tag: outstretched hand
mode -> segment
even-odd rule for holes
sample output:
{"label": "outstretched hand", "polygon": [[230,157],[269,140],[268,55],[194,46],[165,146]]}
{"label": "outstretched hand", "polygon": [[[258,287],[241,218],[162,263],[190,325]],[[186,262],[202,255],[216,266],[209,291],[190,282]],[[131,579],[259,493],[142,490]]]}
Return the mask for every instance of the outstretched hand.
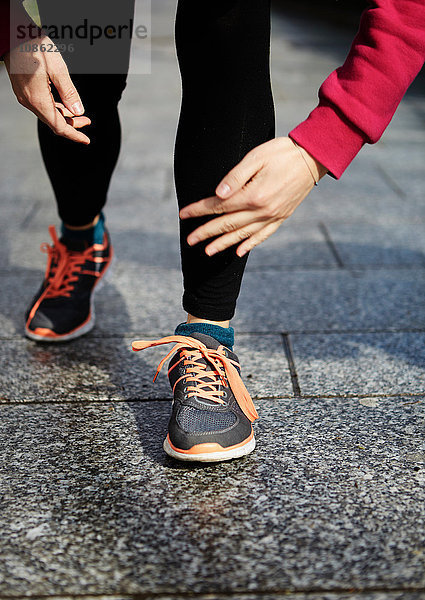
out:
{"label": "outstretched hand", "polygon": [[326,168],[317,161],[304,149],[296,146],[290,138],[282,137],[267,142],[251,150],[238,165],[227,174],[217,187],[215,196],[202,199],[183,208],[180,212],[181,219],[211,215],[219,215],[196,229],[188,236],[187,241],[190,246],[211,238],[216,238],[206,246],[205,251],[210,256],[239,243],[236,252],[241,257],[270,236],[294,211],[314,186],[313,175],[316,182],[327,173]]}
{"label": "outstretched hand", "polygon": [[[23,51],[18,47],[13,49],[5,55],[4,59],[13,90],[20,104],[34,113],[38,118],[49,126],[55,134],[86,145],[90,143],[90,139],[81,132],[77,130],[91,123],[90,119],[84,115],[84,109],[78,93],[71,79],[66,65],[59,51],[42,51],[40,47],[52,49],[56,47],[48,36],[43,35],[31,40],[31,51]],[[56,88],[62,101],[61,103],[55,101],[51,91],[51,83]]]}

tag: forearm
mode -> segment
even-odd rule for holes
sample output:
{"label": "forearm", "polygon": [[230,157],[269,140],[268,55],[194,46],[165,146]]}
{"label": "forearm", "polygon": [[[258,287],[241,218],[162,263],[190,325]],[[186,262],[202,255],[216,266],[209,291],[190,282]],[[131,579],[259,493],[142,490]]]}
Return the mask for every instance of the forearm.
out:
{"label": "forearm", "polygon": [[330,75],[322,85],[319,92],[319,103],[306,120],[288,134],[313,156],[328,168],[335,177],[339,178],[365,143],[376,143],[389,123],[406,91],[420,70],[425,60],[425,3],[421,0],[375,0],[363,13],[359,30],[344,64]]}

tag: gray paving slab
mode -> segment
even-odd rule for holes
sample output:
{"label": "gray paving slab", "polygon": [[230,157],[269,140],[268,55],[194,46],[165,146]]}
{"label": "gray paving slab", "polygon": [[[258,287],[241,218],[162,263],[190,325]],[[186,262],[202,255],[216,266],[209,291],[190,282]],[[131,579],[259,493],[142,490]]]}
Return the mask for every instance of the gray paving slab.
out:
{"label": "gray paving slab", "polygon": [[[399,143],[407,149],[410,141],[425,141],[425,130],[424,132],[425,121],[423,111],[417,107],[415,100],[416,93],[408,93],[400,105],[384,135],[384,139],[387,144],[398,146]],[[424,88],[418,92],[418,98],[423,98]]]}
{"label": "gray paving slab", "polygon": [[[425,269],[379,269],[350,271],[336,268],[330,269],[281,270],[277,269],[254,270],[246,272],[233,326],[240,332],[319,331],[357,329],[389,329],[397,330],[425,328],[425,307],[423,301],[425,286]],[[182,285],[180,270],[117,261],[109,280],[96,297],[96,335],[133,335],[138,332],[155,335],[172,331],[185,317],[181,304]],[[4,292],[0,298],[0,325],[3,338],[22,334],[24,312],[42,277],[42,272],[22,268],[0,276]]]}
{"label": "gray paving slab", "polygon": [[281,271],[272,269],[245,273],[236,316],[233,323],[238,331],[310,331],[376,329],[396,329],[425,328],[425,308],[423,300],[425,288],[425,269],[378,269],[349,271],[344,269],[327,270]]}
{"label": "gray paving slab", "polygon": [[[136,336],[132,338],[110,337],[97,338],[90,336],[64,344],[39,344],[25,339],[3,341],[0,354],[0,403],[14,402],[99,401],[112,401],[132,399],[171,399],[171,393],[166,374],[166,366],[154,385],[153,380],[158,364],[173,346],[169,345],[145,350],[137,353],[131,350],[131,342],[135,339],[155,339],[149,336]],[[235,349],[241,362],[243,376],[247,387],[253,398],[292,396],[292,385],[281,336],[277,335],[262,336],[238,335]]]}
{"label": "gray paving slab", "polygon": [[247,266],[247,271],[262,269],[270,267],[283,269],[303,267],[333,267],[337,265],[334,255],[330,249],[318,224],[303,225],[299,222],[289,220],[279,228],[277,232],[253,250],[250,255]]}
{"label": "gray paving slab", "polygon": [[404,266],[425,266],[425,223],[372,224],[344,223],[330,223],[326,227],[330,237],[343,263],[348,266],[353,265],[378,266],[387,265]]}
{"label": "gray paving slab", "polygon": [[[425,223],[425,208],[422,202],[405,202],[392,188],[379,171],[377,166],[374,175],[363,176],[360,172],[356,174],[353,165],[340,181],[335,181],[329,176],[322,179],[318,188],[311,193],[296,210],[289,219],[296,222],[305,223],[322,221],[326,223],[332,222],[351,222],[366,223],[372,225],[384,226],[388,224],[396,225],[400,223]],[[359,183],[364,176],[366,182],[364,186]]]}
{"label": "gray paving slab", "polygon": [[[395,178],[398,186],[403,190],[405,197],[409,199],[410,204],[416,200],[418,207],[423,206],[425,180],[422,167],[415,167],[411,166],[408,168],[402,169]],[[385,165],[385,168],[394,176],[394,174],[391,169],[391,166]],[[422,153],[425,157],[425,152]]]}
{"label": "gray paving slab", "polygon": [[380,169],[398,192],[399,196],[403,199],[403,205],[423,207],[423,192],[425,181],[425,177],[423,167],[423,163],[425,155],[425,128],[421,127],[415,132],[408,132],[408,142],[401,142],[393,143],[387,140],[376,148],[375,158],[378,164]]}
{"label": "gray paving slab", "polygon": [[190,467],[179,465],[164,456],[162,442],[168,418],[168,405],[159,402],[125,404],[1,406],[2,484],[0,594],[25,596],[30,585],[32,595],[127,594],[225,593],[322,590],[335,591],[362,589],[423,589],[425,504],[423,431],[424,403],[412,405],[400,398],[383,400],[378,406],[366,406],[357,400],[312,400],[262,401],[259,407],[260,419],[255,426],[258,443],[255,453],[243,460],[214,466]]}
{"label": "gray paving slab", "polygon": [[425,393],[425,333],[397,333],[306,335],[296,335],[292,336],[295,365],[302,394],[326,395],[363,394],[381,394]]}
{"label": "gray paving slab", "polygon": [[0,281],[2,292],[0,296],[0,322],[1,338],[5,338],[22,334],[25,322],[24,317],[25,312],[30,301],[38,289],[41,283],[43,275],[43,271],[30,269],[23,267],[21,268],[16,268],[13,276],[8,272],[0,274]]}
{"label": "gray paving slab", "polygon": [[[157,223],[140,223],[129,213],[117,222],[107,211],[106,218],[107,225],[109,230],[117,264],[121,263],[153,267],[180,269],[180,252],[178,232],[177,214],[170,214],[169,225],[162,225],[166,213],[156,212],[153,220]],[[27,228],[15,230],[11,228],[1,234],[0,249],[0,270],[13,276],[18,271],[23,269],[32,270],[43,273],[47,262],[47,255],[39,250],[41,245],[47,243],[51,245],[52,241],[47,228],[50,223],[55,225],[58,236],[60,236],[60,227],[55,216],[51,218],[46,218],[45,214],[40,214],[38,223],[30,227],[30,235]],[[133,222],[131,226],[123,225],[123,220],[128,217],[129,222],[132,217]]]}
{"label": "gray paving slab", "polygon": [[[317,199],[313,199],[299,209],[302,213],[287,220],[278,231],[251,253],[248,267],[324,267],[337,265],[335,258],[325,241],[323,227],[327,229],[344,263],[348,265],[414,265],[423,266],[425,222],[409,222],[392,219],[364,222],[351,218],[350,211],[344,212],[338,209],[338,218],[331,211],[332,202],[328,200],[318,210],[314,203]],[[154,266],[180,268],[180,257],[178,230],[178,212],[176,202],[172,197],[159,202],[158,197],[139,199],[134,195],[121,206],[117,198],[112,199],[106,210],[107,222],[117,256],[126,261]],[[10,226],[2,234],[0,244],[0,269],[9,269],[13,272],[16,267],[45,269],[45,257],[38,251],[43,242],[52,243],[46,227],[52,223],[59,229],[53,201],[50,206],[46,203],[41,206],[34,205],[34,211],[19,209],[15,218],[11,218]]]}
{"label": "gray paving slab", "polygon": [[[424,596],[423,592],[398,591],[384,592],[366,592],[360,591],[343,592],[339,593],[324,592],[310,593],[297,592],[293,593],[287,592],[265,593],[225,593],[222,597],[231,600],[276,600],[280,599],[291,600],[407,600],[422,600]],[[211,594],[196,594],[196,596],[189,596],[185,594],[177,594],[167,595],[162,594],[156,595],[147,594],[143,596],[143,600],[187,600],[188,597],[196,597],[197,600],[211,600]],[[127,600],[127,597],[123,595],[75,596],[56,596],[54,600]],[[27,597],[14,596],[14,600],[25,600]],[[31,598],[35,600],[45,600],[40,597],[32,596]]]}
{"label": "gray paving slab", "polygon": [[[181,307],[182,283],[179,269],[151,267],[147,265],[127,263],[117,260],[103,288],[96,295],[96,332],[100,335],[123,334],[137,332],[172,332],[177,324],[183,321],[186,317]],[[0,325],[3,337],[22,333],[24,325],[24,313],[28,304],[40,285],[43,275],[43,271],[16,268],[13,274],[7,273],[0,276],[0,280],[4,282],[3,293],[0,298]]]}

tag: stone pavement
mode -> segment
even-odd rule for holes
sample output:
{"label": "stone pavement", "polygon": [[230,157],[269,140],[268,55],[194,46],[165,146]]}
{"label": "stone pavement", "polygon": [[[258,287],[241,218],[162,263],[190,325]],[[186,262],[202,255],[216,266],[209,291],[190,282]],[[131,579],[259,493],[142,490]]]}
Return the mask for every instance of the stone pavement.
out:
{"label": "stone pavement", "polygon": [[[124,143],[106,214],[118,257],[112,278],[96,301],[98,325],[86,338],[61,346],[39,345],[23,338],[23,311],[43,275],[44,257],[38,250],[49,222],[57,222],[52,195],[37,148],[34,118],[14,102],[4,70],[0,74],[2,159],[0,165],[1,230],[0,301],[1,345],[0,598],[47,597],[167,598],[292,599],[416,600],[425,597],[425,305],[425,205],[424,201],[425,111],[423,79],[417,79],[380,144],[364,150],[339,183],[327,177],[283,227],[251,255],[234,324],[247,386],[255,399],[261,419],[255,425],[259,448],[245,460],[203,467],[176,464],[162,453],[162,442],[168,418],[170,393],[164,374],[154,387],[151,380],[162,350],[135,354],[130,349],[131,339],[169,334],[182,319],[176,207],[172,179],[172,148],[179,105],[180,86],[172,39],[175,0],[154,0],[153,11],[152,75],[131,77],[121,108]],[[319,83],[345,56],[351,36],[304,16],[274,14],[273,45],[273,79],[280,134],[284,134],[311,110]]]}

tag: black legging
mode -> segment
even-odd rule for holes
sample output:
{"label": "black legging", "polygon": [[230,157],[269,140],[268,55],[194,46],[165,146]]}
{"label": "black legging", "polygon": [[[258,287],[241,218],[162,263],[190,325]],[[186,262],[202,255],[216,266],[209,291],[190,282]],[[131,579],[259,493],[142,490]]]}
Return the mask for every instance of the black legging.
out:
{"label": "black legging", "polygon": [[[269,69],[270,25],[270,0],[217,0],[207,3],[196,0],[179,0],[176,19],[176,45],[182,80],[183,96],[175,149],[175,184],[180,208],[200,199],[212,195],[221,178],[254,147],[274,137],[274,111]],[[77,226],[90,222],[104,206],[111,176],[118,156],[120,144],[120,127],[117,106],[126,82],[126,75],[71,75],[93,122],[90,128],[91,145],[82,146],[56,136],[43,123],[39,122],[39,138],[45,164],[55,192],[60,217],[66,224]],[[247,258],[238,258],[234,247],[209,258],[204,252],[205,244],[189,247],[186,242],[187,234],[208,218],[181,221],[181,250],[184,285],[183,308],[196,317],[222,321],[232,318]]]}

